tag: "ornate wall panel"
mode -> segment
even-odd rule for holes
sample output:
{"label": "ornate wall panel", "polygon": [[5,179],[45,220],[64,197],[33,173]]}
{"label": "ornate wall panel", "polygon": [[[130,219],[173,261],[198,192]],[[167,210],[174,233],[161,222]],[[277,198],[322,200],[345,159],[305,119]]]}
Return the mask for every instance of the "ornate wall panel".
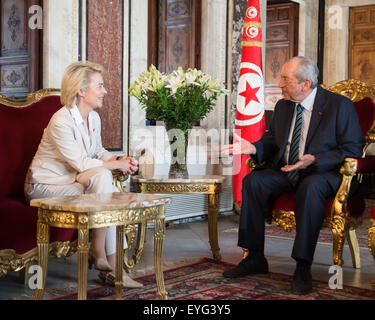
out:
{"label": "ornate wall panel", "polygon": [[118,0],[106,1],[88,0],[87,5],[87,60],[99,63],[103,65],[106,71],[104,76],[105,86],[108,92],[105,100],[104,107],[98,111],[100,115],[102,123],[102,132],[103,146],[110,150],[122,150],[123,145],[122,141],[123,133],[122,125],[123,89],[123,16],[123,0]]}
{"label": "ornate wall panel", "polygon": [[349,17],[349,78],[354,78],[362,81],[369,85],[375,85],[375,5],[362,7],[350,8]]}
{"label": "ornate wall panel", "polygon": [[0,64],[0,93],[10,97],[24,97],[30,92],[35,91],[40,88],[39,81],[39,35],[40,31],[37,29],[30,29],[28,25],[28,18],[29,20],[28,10],[31,5],[40,3],[36,0],[2,0],[0,4],[0,35],[1,41]]}

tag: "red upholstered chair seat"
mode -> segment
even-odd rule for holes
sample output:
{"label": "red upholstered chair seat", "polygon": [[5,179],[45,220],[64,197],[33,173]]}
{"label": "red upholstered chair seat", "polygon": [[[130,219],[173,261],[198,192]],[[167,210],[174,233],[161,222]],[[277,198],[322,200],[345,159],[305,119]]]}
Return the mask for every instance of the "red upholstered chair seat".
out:
{"label": "red upholstered chair seat", "polygon": [[372,126],[375,120],[375,109],[373,100],[369,97],[366,97],[362,99],[353,103],[356,109],[359,121],[360,126],[363,133],[365,135],[368,133]]}
{"label": "red upholstered chair seat", "polygon": [[[348,206],[348,210],[349,216],[355,218],[359,218],[363,213],[365,209],[365,201],[363,197],[357,196],[353,196],[349,198],[347,206]],[[280,196],[276,201],[274,207],[274,212],[289,211],[294,211],[294,195],[291,193],[285,193]],[[331,210],[334,199],[331,198],[326,201],[326,210],[325,214],[327,218],[331,218]]]}
{"label": "red upholstered chair seat", "polygon": [[375,207],[374,205],[371,209],[370,214],[371,219],[374,219],[375,221]]}
{"label": "red upholstered chair seat", "polygon": [[[43,132],[53,114],[61,108],[60,97],[58,91],[53,96],[48,90],[44,90],[33,97],[29,97],[22,107],[22,102],[4,98],[0,96],[0,216],[0,251],[6,249],[14,249],[17,255],[22,255],[36,247],[37,209],[29,206],[24,200],[24,184],[26,173],[39,145]],[[50,243],[57,241],[70,241],[76,239],[76,231],[72,229],[59,229],[51,228],[50,237]]]}
{"label": "red upholstered chair seat", "polygon": [[[0,219],[1,223],[0,230],[0,243],[2,249],[10,248],[16,251],[16,253],[20,255],[25,253],[36,247],[36,232],[37,212],[37,208],[31,207],[26,203],[23,196],[21,197],[6,197],[0,198]],[[72,229],[50,228],[50,242],[61,241],[61,242],[70,241],[76,238],[76,230]]]}
{"label": "red upholstered chair seat", "polygon": [[359,159],[357,159],[357,172],[365,174],[369,174],[374,173],[375,167],[375,156],[367,156],[367,157]]}

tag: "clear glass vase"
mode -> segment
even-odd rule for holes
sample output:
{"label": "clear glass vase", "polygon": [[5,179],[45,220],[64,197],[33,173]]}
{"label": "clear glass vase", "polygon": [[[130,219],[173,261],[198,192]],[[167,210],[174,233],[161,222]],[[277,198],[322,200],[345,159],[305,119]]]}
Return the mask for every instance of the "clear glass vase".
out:
{"label": "clear glass vase", "polygon": [[188,130],[184,131],[177,128],[175,125],[167,123],[165,126],[167,131],[168,136],[170,145],[171,157],[171,161],[169,173],[169,178],[188,178],[188,174],[186,156],[187,158],[188,136]]}

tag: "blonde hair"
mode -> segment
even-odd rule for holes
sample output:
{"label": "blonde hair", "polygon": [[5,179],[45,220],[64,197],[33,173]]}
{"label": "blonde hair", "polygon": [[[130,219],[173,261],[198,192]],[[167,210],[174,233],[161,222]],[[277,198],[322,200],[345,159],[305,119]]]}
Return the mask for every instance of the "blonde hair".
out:
{"label": "blonde hair", "polygon": [[77,103],[77,94],[80,89],[87,88],[90,82],[90,76],[95,73],[103,74],[104,70],[103,66],[99,64],[86,61],[79,61],[71,64],[67,67],[65,71],[62,79],[61,90],[61,95],[60,99],[62,104],[69,108],[73,108],[73,105]]}

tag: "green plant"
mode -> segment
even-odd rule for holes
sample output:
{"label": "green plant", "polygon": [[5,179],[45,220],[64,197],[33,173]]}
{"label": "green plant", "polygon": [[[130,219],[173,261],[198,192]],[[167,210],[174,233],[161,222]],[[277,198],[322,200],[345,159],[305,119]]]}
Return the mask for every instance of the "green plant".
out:
{"label": "green plant", "polygon": [[189,129],[196,123],[203,119],[213,108],[218,97],[229,93],[218,79],[213,79],[199,70],[195,69],[188,69],[185,73],[181,67],[169,74],[164,74],[157,70],[152,64],[148,71],[142,73],[136,81],[131,86],[129,90],[129,95],[136,97],[145,110],[149,118],[164,121],[169,128],[181,129],[186,134]]}

